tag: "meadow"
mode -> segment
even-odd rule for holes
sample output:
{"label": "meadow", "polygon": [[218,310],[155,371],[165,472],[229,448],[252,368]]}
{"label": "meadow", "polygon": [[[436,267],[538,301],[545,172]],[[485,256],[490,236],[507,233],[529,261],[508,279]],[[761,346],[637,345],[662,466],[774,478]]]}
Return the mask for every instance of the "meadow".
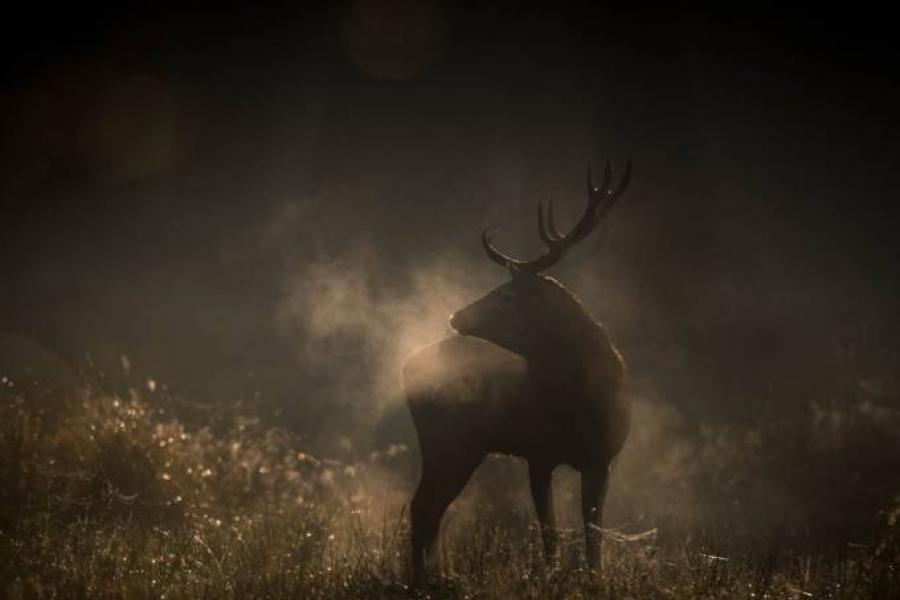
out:
{"label": "meadow", "polygon": [[440,570],[420,590],[408,587],[407,503],[415,482],[416,448],[397,444],[379,447],[348,443],[342,456],[319,456],[304,437],[273,425],[252,402],[205,410],[145,386],[117,397],[92,386],[60,407],[43,404],[34,389],[22,390],[5,381],[0,410],[0,595],[10,598],[667,598],[900,598],[900,505],[897,501],[900,415],[860,395],[828,402],[809,400],[790,414],[761,409],[745,424],[687,428],[662,406],[639,402],[636,431],[614,472],[601,571],[585,569],[573,516],[574,475],[563,470],[557,477],[562,553],[547,564],[524,488],[522,466],[509,459],[489,459],[445,519]]}

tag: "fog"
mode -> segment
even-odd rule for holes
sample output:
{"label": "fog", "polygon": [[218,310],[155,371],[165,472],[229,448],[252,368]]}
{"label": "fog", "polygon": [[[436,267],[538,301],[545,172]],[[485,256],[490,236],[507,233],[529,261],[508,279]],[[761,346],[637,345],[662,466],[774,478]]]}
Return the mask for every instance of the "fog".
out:
{"label": "fog", "polygon": [[[484,258],[477,236],[488,221],[502,228],[496,243],[506,252],[527,257],[539,251],[535,204],[553,196],[562,228],[571,224],[584,202],[585,166],[632,159],[633,184],[599,231],[570,253],[553,273],[605,324],[629,365],[637,411],[632,440],[620,460],[610,500],[613,514],[644,525],[628,505],[659,503],[684,516],[697,508],[702,491],[684,482],[703,456],[718,456],[715,427],[744,427],[773,406],[783,413],[806,411],[812,398],[833,410],[833,389],[852,389],[879,410],[896,411],[898,339],[896,125],[897,90],[878,67],[809,39],[690,14],[662,23],[623,8],[523,9],[360,1],[330,10],[230,11],[218,18],[116,14],[79,42],[56,42],[3,79],[2,236],[0,330],[35,342],[77,369],[94,372],[113,392],[158,381],[172,395],[212,405],[254,398],[270,423],[304,433],[316,453],[362,455],[391,443],[415,444],[403,406],[400,369],[410,351],[448,334],[446,316],[502,283],[508,275]],[[749,439],[735,453],[759,446]]]}

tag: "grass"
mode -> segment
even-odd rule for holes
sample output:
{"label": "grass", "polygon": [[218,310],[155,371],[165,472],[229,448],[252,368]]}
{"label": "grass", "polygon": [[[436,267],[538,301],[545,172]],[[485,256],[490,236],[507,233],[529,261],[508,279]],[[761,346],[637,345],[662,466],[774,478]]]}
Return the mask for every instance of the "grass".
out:
{"label": "grass", "polygon": [[29,539],[7,538],[2,575],[7,598],[81,597],[88,598],[398,598],[411,597],[460,598],[897,598],[899,581],[896,556],[889,557],[863,546],[810,554],[789,551],[770,544],[750,553],[725,556],[709,554],[707,545],[686,540],[644,544],[606,544],[603,570],[593,573],[576,564],[561,569],[545,566],[535,531],[518,541],[502,528],[486,526],[469,531],[466,542],[445,550],[443,574],[417,593],[406,587],[403,527],[384,535],[369,535],[353,529],[337,517],[314,510],[271,515],[228,523],[196,522],[168,528],[129,522],[110,523],[79,519],[64,526],[32,525]]}
{"label": "grass", "polygon": [[[428,585],[415,591],[407,586],[407,503],[412,484],[397,466],[413,453],[397,448],[328,460],[310,454],[296,435],[261,423],[250,406],[219,412],[191,428],[174,417],[171,405],[135,391],[126,399],[89,391],[69,403],[62,415],[43,412],[38,397],[7,391],[0,405],[0,594],[8,598],[601,598],[900,598],[900,505],[889,504],[862,520],[847,511],[839,522],[876,523],[843,536],[815,525],[822,505],[846,512],[848,505],[832,506],[854,490],[836,490],[832,498],[809,497],[813,509],[778,515],[750,487],[774,467],[766,461],[806,461],[806,470],[818,471],[825,465],[855,471],[854,447],[866,466],[874,459],[866,444],[884,444],[896,430],[881,428],[877,437],[870,423],[844,418],[839,423],[861,432],[828,430],[827,445],[814,437],[815,427],[799,435],[797,427],[783,440],[784,422],[747,431],[701,432],[693,446],[665,454],[643,444],[674,444],[662,426],[634,439],[634,452],[618,466],[610,507],[614,521],[631,523],[631,530],[657,525],[659,533],[633,541],[609,531],[599,572],[583,566],[577,528],[561,531],[562,556],[552,566],[546,563],[528,505],[501,492],[521,485],[508,461],[492,461],[446,517],[440,568]],[[694,491],[693,503],[740,508],[728,511],[665,515],[657,509],[676,497],[675,480]],[[648,488],[664,474],[644,456],[660,454],[671,473],[679,460],[691,465],[661,487]],[[804,495],[816,489],[820,476],[795,477]],[[888,447],[875,462],[890,465]],[[882,481],[883,487],[896,491],[897,479]],[[750,464],[746,453],[764,447]],[[828,472],[822,481],[828,486],[836,474]],[[663,497],[648,503],[650,493]]]}

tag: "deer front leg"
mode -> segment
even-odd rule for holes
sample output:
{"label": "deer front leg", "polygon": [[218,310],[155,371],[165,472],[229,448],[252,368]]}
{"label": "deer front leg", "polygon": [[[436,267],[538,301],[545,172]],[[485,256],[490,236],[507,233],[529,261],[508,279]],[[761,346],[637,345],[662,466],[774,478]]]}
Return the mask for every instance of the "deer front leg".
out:
{"label": "deer front leg", "polygon": [[449,505],[463,489],[471,475],[482,459],[484,455],[480,450],[468,450],[461,452],[436,452],[423,449],[422,476],[410,505],[412,560],[412,582],[415,587],[424,584],[426,579],[426,555],[431,555],[437,541],[442,517]]}
{"label": "deer front leg", "polygon": [[601,532],[603,509],[606,497],[609,468],[606,464],[602,468],[582,471],[581,478],[581,490],[582,512],[584,524],[585,544],[585,553],[588,569],[600,569],[600,548],[602,536]]}
{"label": "deer front leg", "polygon": [[531,493],[539,521],[546,561],[552,564],[556,556],[556,546],[555,515],[553,497],[552,480],[553,466],[536,462],[529,462],[529,474]]}

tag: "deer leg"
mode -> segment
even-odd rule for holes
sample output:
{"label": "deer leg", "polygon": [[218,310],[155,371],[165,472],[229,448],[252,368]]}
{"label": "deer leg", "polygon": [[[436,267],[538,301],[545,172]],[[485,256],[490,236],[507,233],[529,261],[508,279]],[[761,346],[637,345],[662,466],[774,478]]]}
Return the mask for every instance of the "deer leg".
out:
{"label": "deer leg", "polygon": [[546,560],[549,564],[554,561],[556,553],[555,513],[554,509],[552,480],[553,466],[537,462],[529,462],[529,476],[531,493],[539,521]]}
{"label": "deer leg", "polygon": [[449,505],[462,490],[473,472],[483,457],[473,455],[462,458],[456,456],[448,457],[441,460],[423,460],[422,475],[410,506],[411,519],[412,565],[413,582],[417,584],[424,581],[426,573],[426,556],[431,554],[438,536],[441,518]]}
{"label": "deer leg", "polygon": [[600,567],[600,548],[602,536],[600,528],[602,523],[603,508],[607,491],[609,468],[608,463],[598,470],[582,471],[581,478],[581,490],[582,512],[584,524],[585,547],[587,566],[591,569]]}

